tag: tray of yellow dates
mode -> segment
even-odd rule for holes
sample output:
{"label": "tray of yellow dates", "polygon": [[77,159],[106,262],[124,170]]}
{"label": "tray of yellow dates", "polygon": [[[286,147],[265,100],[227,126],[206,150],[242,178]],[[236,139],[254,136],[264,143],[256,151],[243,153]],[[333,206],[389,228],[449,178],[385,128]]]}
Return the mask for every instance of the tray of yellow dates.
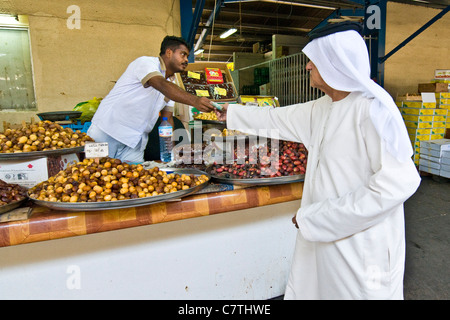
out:
{"label": "tray of yellow dates", "polygon": [[19,128],[15,129],[8,128],[0,133],[0,160],[6,160],[29,159],[38,157],[53,156],[57,156],[65,154],[82,152],[86,142],[95,141],[85,133],[78,130],[74,131],[70,128],[64,128],[58,124],[47,120],[31,124],[26,124]]}
{"label": "tray of yellow dates", "polygon": [[200,113],[194,117],[194,120],[198,121],[202,121],[203,123],[210,124],[223,124],[223,125],[227,122],[225,121],[219,121],[214,111],[210,111],[212,112],[204,112]]}
{"label": "tray of yellow dates", "polygon": [[29,198],[35,203],[52,209],[78,211],[87,211],[126,208],[146,205],[180,198],[196,193],[206,186],[210,179],[210,175],[200,170],[185,168],[158,168],[144,169],[141,164],[128,164],[112,158],[102,158],[97,162],[92,159],[86,159],[71,166],[35,186],[28,191]]}

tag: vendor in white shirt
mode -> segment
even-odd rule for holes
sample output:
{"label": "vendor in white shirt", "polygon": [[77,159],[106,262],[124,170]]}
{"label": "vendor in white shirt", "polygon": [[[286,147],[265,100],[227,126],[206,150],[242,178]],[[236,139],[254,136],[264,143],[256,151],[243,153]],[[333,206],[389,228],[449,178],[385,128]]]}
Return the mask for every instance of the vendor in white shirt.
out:
{"label": "vendor in white shirt", "polygon": [[174,74],[185,70],[188,64],[189,46],[182,38],[173,36],[166,36],[161,44],[160,57],[142,56],[131,62],[108,95],[103,99],[93,118],[87,134],[97,142],[108,142],[110,157],[133,163],[140,163],[144,161],[143,157],[148,138],[148,133],[153,129],[161,111],[161,116],[166,117],[173,124],[173,111],[174,101],[195,107],[200,111],[209,112],[215,109],[206,97],[198,97],[183,90],[174,83]]}
{"label": "vendor in white shirt", "polygon": [[305,177],[301,206],[292,221],[298,229],[295,251],[284,299],[402,299],[405,251],[404,215],[403,204],[416,190],[420,182],[420,178],[412,160],[412,146],[400,114],[393,100],[386,91],[370,79],[370,66],[366,44],[358,31],[358,25],[342,24],[319,30],[303,51],[311,60],[306,67],[310,74],[311,86],[318,88],[325,93],[323,97],[306,103],[277,108],[266,108],[234,105],[224,106],[221,113],[217,112],[219,119],[227,121],[227,127],[252,134],[273,133],[277,128],[278,138],[283,140],[303,142],[308,151],[308,162]]}

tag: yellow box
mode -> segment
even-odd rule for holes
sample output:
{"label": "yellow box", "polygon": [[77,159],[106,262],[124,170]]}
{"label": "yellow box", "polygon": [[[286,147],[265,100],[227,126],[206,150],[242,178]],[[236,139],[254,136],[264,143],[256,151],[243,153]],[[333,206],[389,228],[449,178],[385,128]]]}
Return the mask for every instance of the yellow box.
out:
{"label": "yellow box", "polygon": [[415,165],[419,165],[420,156],[419,154],[415,154],[412,156],[413,162],[414,160]]}
{"label": "yellow box", "polygon": [[434,114],[437,115],[447,116],[448,115],[448,111],[445,109],[441,109],[437,108],[439,109],[434,109]]}
{"label": "yellow box", "polygon": [[450,104],[450,99],[444,98],[438,98],[440,99],[436,99],[436,103],[439,104]]}
{"label": "yellow box", "polygon": [[447,115],[447,111],[446,109],[442,109],[436,108],[437,109],[425,108],[416,108],[402,107],[400,111],[402,115],[429,115],[441,115],[445,116]]}
{"label": "yellow box", "polygon": [[434,121],[433,120],[432,125],[433,123],[432,128],[445,128],[446,126],[446,122],[444,121],[440,122],[438,121]]}
{"label": "yellow box", "polygon": [[447,118],[446,116],[433,116],[433,121],[436,122],[446,122]]}
{"label": "yellow box", "polygon": [[427,128],[431,128],[433,127],[433,123],[432,121],[426,122],[410,121],[406,121],[405,119],[404,123],[405,122],[406,127],[418,129]]}
{"label": "yellow box", "polygon": [[439,128],[432,128],[431,130],[431,134],[444,134],[445,136],[446,128],[447,127],[443,127]]}
{"label": "yellow box", "polygon": [[403,101],[403,107],[418,108],[436,108],[436,103],[424,103],[420,101]]}
{"label": "yellow box", "polygon": [[416,108],[402,107],[400,111],[403,116],[403,114],[412,115],[433,115],[433,109]]}
{"label": "yellow box", "polygon": [[404,114],[402,116],[405,121],[425,122],[432,122],[433,120],[433,115],[426,115],[428,116],[422,115],[410,115]]}
{"label": "yellow box", "polygon": [[442,139],[444,138],[444,134],[438,134],[420,135],[413,135],[409,134],[409,136],[410,140],[414,143],[418,141],[424,141],[431,140]]}
{"label": "yellow box", "polygon": [[442,104],[438,106],[440,107],[438,108],[445,109],[449,110],[450,108],[450,104],[445,104],[447,105]]}
{"label": "yellow box", "polygon": [[425,129],[420,129],[407,127],[408,134],[413,135],[421,135],[425,134],[430,135],[432,130],[431,128]]}
{"label": "yellow box", "polygon": [[438,92],[440,93],[435,93],[436,100],[437,99],[450,99],[450,92]]}

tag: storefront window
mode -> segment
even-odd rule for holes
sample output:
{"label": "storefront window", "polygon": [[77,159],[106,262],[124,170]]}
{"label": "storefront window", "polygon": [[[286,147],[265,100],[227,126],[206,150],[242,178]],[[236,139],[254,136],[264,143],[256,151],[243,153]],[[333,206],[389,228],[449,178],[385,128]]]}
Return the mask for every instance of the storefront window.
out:
{"label": "storefront window", "polygon": [[36,105],[33,80],[28,24],[13,16],[0,15],[0,111],[11,110],[21,111],[26,110],[36,110]]}

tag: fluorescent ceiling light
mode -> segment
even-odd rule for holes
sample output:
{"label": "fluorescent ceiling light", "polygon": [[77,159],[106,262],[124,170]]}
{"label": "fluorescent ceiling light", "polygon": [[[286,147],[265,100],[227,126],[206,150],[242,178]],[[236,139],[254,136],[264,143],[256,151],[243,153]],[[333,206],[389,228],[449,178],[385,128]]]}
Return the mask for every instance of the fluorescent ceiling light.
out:
{"label": "fluorescent ceiling light", "polygon": [[204,52],[204,49],[199,49],[193,53],[195,54],[193,55],[197,55],[200,54]]}
{"label": "fluorescent ceiling light", "polygon": [[236,32],[238,30],[235,28],[230,28],[230,29],[221,34],[220,37],[222,39],[226,38]]}

